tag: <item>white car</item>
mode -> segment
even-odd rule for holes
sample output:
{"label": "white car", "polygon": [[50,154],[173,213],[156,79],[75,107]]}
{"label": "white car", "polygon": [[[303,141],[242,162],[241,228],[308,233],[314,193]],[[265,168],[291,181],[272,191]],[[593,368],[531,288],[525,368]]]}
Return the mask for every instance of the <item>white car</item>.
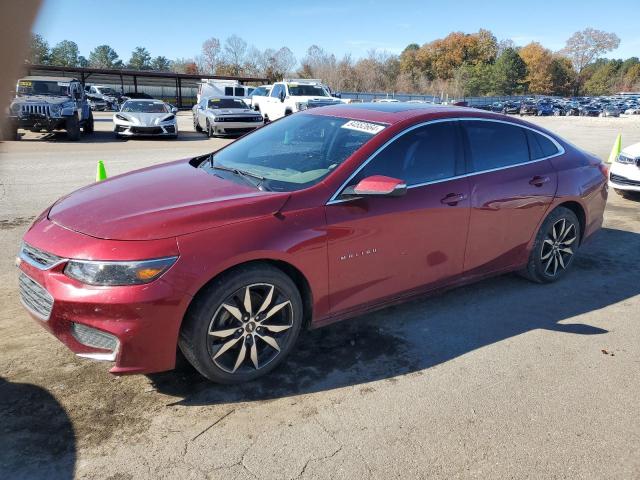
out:
{"label": "white car", "polygon": [[308,79],[301,79],[299,80],[286,80],[274,83],[269,96],[260,98],[259,108],[266,120],[273,121],[293,113],[311,108],[323,106],[345,103],[339,99],[333,97],[327,87],[322,84],[320,80]]}
{"label": "white car", "polygon": [[114,126],[114,133],[117,138],[134,137],[138,136],[153,137],[162,137],[177,138],[178,134],[178,130],[176,117],[177,109],[160,100],[140,99],[126,101],[118,112],[114,114],[113,118]]}
{"label": "white car", "polygon": [[623,149],[611,166],[609,176],[609,186],[615,190],[619,194],[623,196],[631,192],[640,192],[640,143],[636,143]]}
{"label": "white car", "polygon": [[204,97],[192,108],[194,128],[199,132],[205,131],[209,137],[229,135],[241,135],[249,132],[263,125],[264,120],[261,114],[252,110],[243,100],[238,98],[216,97],[209,98]]}

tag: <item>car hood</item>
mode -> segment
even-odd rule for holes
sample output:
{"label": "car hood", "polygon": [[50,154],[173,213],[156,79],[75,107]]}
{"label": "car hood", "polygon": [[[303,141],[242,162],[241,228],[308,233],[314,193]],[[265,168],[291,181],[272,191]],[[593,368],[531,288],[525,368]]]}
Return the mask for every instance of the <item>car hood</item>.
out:
{"label": "car hood", "polygon": [[71,98],[66,96],[37,95],[28,95],[30,96],[19,97],[13,98],[12,104],[40,104],[44,103],[51,104],[62,104],[71,101]]}
{"label": "car hood", "polygon": [[82,188],[59,200],[49,211],[48,218],[59,226],[97,238],[120,240],[149,240],[173,237],[228,224],[234,223],[277,212],[284,204],[290,194],[261,191],[250,185],[245,185],[221,178],[194,167],[186,159],[128,173]]}
{"label": "car hood", "polygon": [[633,158],[635,158],[640,157],[640,143],[635,143],[624,148],[621,152]]}
{"label": "car hood", "polygon": [[173,114],[168,112],[160,113],[151,113],[129,112],[119,112],[114,115],[114,122],[115,120],[115,115],[120,115],[125,117],[132,125],[141,126],[155,126],[159,124],[164,118],[168,117]]}
{"label": "car hood", "polygon": [[219,109],[208,109],[216,115],[229,115],[248,114],[254,116],[258,113],[251,109],[247,108],[221,108]]}

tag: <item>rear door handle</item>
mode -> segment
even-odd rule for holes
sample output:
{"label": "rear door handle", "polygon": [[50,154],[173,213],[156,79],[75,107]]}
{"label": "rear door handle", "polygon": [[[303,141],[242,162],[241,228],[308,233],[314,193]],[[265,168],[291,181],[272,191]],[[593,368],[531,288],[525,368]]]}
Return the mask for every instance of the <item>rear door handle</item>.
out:
{"label": "rear door handle", "polygon": [[546,176],[534,176],[529,182],[529,184],[537,187],[541,187],[543,185],[547,183],[551,180],[550,177]]}
{"label": "rear door handle", "polygon": [[465,194],[461,194],[451,193],[442,198],[440,203],[449,205],[454,207],[458,203],[467,199],[467,195]]}

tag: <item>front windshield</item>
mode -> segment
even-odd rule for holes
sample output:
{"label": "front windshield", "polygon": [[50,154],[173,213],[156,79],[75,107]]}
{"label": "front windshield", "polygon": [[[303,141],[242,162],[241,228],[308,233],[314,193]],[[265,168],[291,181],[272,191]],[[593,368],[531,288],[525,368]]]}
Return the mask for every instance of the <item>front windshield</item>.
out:
{"label": "front windshield", "polygon": [[113,88],[107,87],[101,87],[97,89],[99,93],[103,94],[104,95],[117,95],[117,93]]}
{"label": "front windshield", "polygon": [[330,97],[329,93],[321,86],[317,85],[312,85],[300,84],[288,83],[289,95],[294,96],[317,96]]}
{"label": "front windshield", "polygon": [[[264,177],[263,185],[266,189],[276,191],[292,191],[306,188],[319,182],[328,175],[352,154],[383,129],[383,125],[340,118],[316,115],[296,114],[277,121],[231,144],[213,156],[213,164],[217,166],[241,170],[255,176]],[[202,163],[201,168],[210,168],[210,161]],[[214,169],[213,173],[218,174],[227,173]]]}
{"label": "front windshield", "polygon": [[169,113],[169,109],[167,105],[162,102],[134,101],[126,101],[122,108],[123,113],[124,112],[155,113]]}
{"label": "front windshield", "polygon": [[246,103],[241,100],[232,98],[213,98],[208,101],[208,109],[235,108],[240,108],[244,109],[248,108]]}
{"label": "front windshield", "polygon": [[32,80],[19,80],[17,87],[17,94],[22,95],[40,95],[63,96],[69,96],[70,82],[54,81]]}

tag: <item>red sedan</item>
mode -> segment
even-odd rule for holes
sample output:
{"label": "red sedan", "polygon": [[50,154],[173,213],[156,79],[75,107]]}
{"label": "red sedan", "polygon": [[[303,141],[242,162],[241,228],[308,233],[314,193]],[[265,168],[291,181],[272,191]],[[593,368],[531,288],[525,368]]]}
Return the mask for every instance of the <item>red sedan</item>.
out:
{"label": "red sedan", "polygon": [[317,108],[284,118],[250,134],[212,154],[135,171],[81,189],[63,198],[40,215],[25,235],[19,256],[20,292],[23,303],[35,319],[80,356],[114,362],[112,374],[157,372],[174,368],[177,347],[204,376],[217,382],[234,383],[255,379],[276,367],[292,349],[301,329],[317,327],[432,291],[515,270],[536,282],[555,282],[570,268],[578,247],[601,227],[607,194],[606,169],[600,161],[540,127],[501,115],[464,108],[380,103]]}

